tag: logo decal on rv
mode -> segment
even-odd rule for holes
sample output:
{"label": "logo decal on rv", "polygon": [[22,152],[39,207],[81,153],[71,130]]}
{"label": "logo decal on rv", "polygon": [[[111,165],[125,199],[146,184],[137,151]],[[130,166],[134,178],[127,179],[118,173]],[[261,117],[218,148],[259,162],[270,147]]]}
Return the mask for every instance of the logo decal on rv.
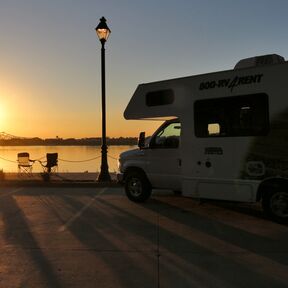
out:
{"label": "logo decal on rv", "polygon": [[199,90],[213,89],[216,88],[227,88],[231,90],[231,93],[235,87],[242,85],[256,84],[261,82],[263,75],[264,74],[254,74],[256,75],[240,76],[242,77],[236,76],[233,78],[228,79],[224,79],[213,81],[202,82],[199,87]]}
{"label": "logo decal on rv", "polygon": [[205,154],[208,155],[223,155],[223,149],[220,147],[205,147]]}

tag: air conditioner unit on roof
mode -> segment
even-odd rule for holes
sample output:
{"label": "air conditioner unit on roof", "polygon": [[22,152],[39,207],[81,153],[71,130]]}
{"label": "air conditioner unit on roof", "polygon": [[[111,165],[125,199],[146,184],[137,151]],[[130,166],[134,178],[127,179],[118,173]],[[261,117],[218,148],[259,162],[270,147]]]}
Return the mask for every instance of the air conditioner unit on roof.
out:
{"label": "air conditioner unit on roof", "polygon": [[240,69],[254,67],[267,65],[280,64],[285,62],[284,56],[283,58],[282,56],[275,54],[268,54],[270,55],[257,56],[240,60],[235,66],[234,69]]}

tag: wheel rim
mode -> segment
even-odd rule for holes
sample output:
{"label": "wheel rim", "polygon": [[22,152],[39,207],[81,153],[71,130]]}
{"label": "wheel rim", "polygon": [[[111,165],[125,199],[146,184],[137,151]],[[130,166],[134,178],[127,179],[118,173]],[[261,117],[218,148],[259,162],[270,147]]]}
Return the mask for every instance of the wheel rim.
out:
{"label": "wheel rim", "polygon": [[130,192],[131,195],[135,197],[139,197],[142,193],[142,182],[137,178],[133,178],[135,177],[131,178],[128,184],[128,188]]}
{"label": "wheel rim", "polygon": [[287,218],[288,216],[288,193],[284,192],[276,192],[271,198],[270,206],[273,213],[274,214],[279,217],[283,218]]}

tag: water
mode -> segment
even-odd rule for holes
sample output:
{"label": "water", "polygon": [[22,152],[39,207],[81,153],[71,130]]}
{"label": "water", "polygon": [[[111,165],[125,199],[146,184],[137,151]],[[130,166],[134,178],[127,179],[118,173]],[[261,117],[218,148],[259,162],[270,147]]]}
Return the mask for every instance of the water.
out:
{"label": "water", "polygon": [[[5,172],[18,172],[17,154],[21,152],[28,152],[30,155],[30,159],[39,159],[44,162],[46,161],[46,153],[58,153],[58,172],[82,172],[86,171],[91,172],[96,172],[100,170],[101,158],[101,147],[87,146],[0,146],[0,168]],[[133,149],[137,146],[126,146],[108,146],[108,159],[109,171],[113,172],[117,171],[117,160],[120,153],[127,150]],[[42,172],[43,168],[37,160],[33,165],[33,172]],[[94,159],[89,161],[84,161],[84,160]],[[76,162],[68,162],[70,161],[78,161]]]}

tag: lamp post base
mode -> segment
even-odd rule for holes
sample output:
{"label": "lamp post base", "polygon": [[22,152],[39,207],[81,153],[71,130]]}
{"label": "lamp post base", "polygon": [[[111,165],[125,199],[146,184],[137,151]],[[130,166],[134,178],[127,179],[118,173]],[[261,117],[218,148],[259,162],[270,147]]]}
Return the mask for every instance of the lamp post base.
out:
{"label": "lamp post base", "polygon": [[99,175],[98,176],[97,182],[111,182],[111,177],[108,171],[108,170],[106,171],[100,171]]}
{"label": "lamp post base", "polygon": [[109,173],[107,157],[107,145],[106,147],[105,145],[101,147],[101,167],[100,172],[98,176],[97,182],[111,182],[111,177]]}

